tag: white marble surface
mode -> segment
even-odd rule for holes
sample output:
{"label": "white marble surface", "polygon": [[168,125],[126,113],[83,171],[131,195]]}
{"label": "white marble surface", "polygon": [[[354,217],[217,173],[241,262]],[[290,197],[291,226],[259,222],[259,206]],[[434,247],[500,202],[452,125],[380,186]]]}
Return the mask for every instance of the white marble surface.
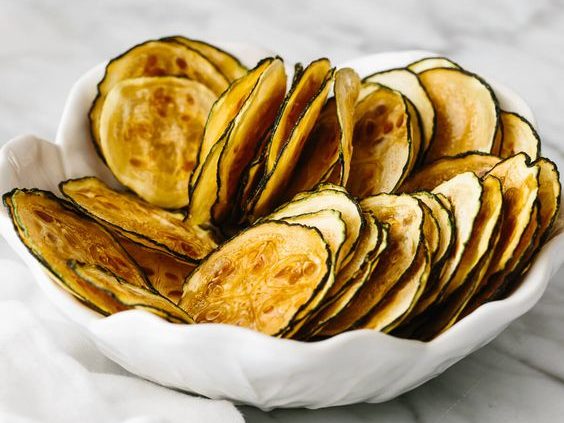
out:
{"label": "white marble surface", "polygon": [[[144,39],[177,33],[207,40],[216,39],[260,44],[277,52],[289,62],[327,56],[337,63],[359,55],[381,51],[418,48],[443,52],[467,68],[502,82],[522,95],[535,112],[543,142],[543,153],[564,169],[564,87],[564,0],[448,1],[348,1],[332,0],[271,2],[261,1],[107,1],[62,1],[0,0],[0,143],[22,133],[33,133],[52,140],[69,87],[87,69]],[[246,407],[241,408],[249,422],[356,422],[379,421],[410,422],[469,422],[478,421],[551,422],[564,420],[564,269],[560,270],[541,301],[531,312],[513,324],[494,342],[451,368],[441,376],[410,393],[386,404],[360,405],[315,411],[303,410],[279,410],[268,414]],[[14,257],[1,240],[0,257]]]}

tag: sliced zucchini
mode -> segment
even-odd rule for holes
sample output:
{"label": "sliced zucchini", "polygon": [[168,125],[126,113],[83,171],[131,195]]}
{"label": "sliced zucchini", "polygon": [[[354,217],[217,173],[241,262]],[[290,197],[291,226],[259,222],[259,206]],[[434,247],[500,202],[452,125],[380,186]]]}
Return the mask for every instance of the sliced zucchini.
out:
{"label": "sliced zucchini", "polygon": [[382,301],[382,303],[373,308],[362,322],[353,327],[357,329],[371,329],[385,332],[389,332],[401,324],[403,320],[407,317],[424,291],[431,269],[431,256],[426,246],[426,242],[422,242],[419,246],[415,260],[409,270],[396,285],[386,296]]}
{"label": "sliced zucchini", "polygon": [[246,327],[271,335],[278,336],[292,324],[295,316],[304,309],[331,276],[331,251],[317,229],[284,222],[265,222],[244,230],[213,253],[198,267],[184,285],[184,292],[179,304],[198,323],[224,323]]}
{"label": "sliced zucchini", "polygon": [[419,201],[407,195],[395,195],[381,194],[376,196],[368,197],[361,202],[362,209],[372,212],[378,221],[389,225],[388,244],[385,254],[379,259],[378,264],[370,276],[338,314],[328,322],[321,332],[323,336],[343,332],[361,323],[362,319],[377,306],[412,267],[417,255],[420,244],[424,242],[423,231],[424,212]]}
{"label": "sliced zucchini", "polygon": [[413,315],[419,314],[435,303],[440,296],[448,286],[460,265],[463,256],[471,239],[473,229],[480,210],[483,193],[483,188],[479,178],[471,172],[465,172],[436,187],[433,191],[434,194],[442,194],[448,199],[453,209],[456,232],[456,240],[452,250],[442,267],[439,277],[432,285],[431,289],[426,291],[424,295],[418,302],[413,310]]}
{"label": "sliced zucchini", "polygon": [[407,69],[413,72],[418,74],[430,69],[437,68],[449,68],[462,69],[458,64],[447,58],[443,57],[428,57],[419,60],[407,66]]}
{"label": "sliced zucchini", "polygon": [[495,177],[488,175],[483,180],[483,193],[480,201],[481,205],[473,227],[471,236],[462,256],[459,264],[444,292],[441,301],[451,295],[457,290],[463,287],[469,298],[475,291],[477,284],[476,272],[480,269],[479,263],[482,263],[484,258],[493,246],[491,242],[501,223],[501,216],[503,202],[501,182]]}
{"label": "sliced zucchini", "polygon": [[217,177],[220,157],[226,143],[231,125],[218,142],[214,144],[204,163],[199,175],[195,183],[191,193],[191,199],[186,217],[186,223],[192,226],[196,226],[211,230],[215,230],[214,221],[212,215],[212,208],[217,198],[219,189]]}
{"label": "sliced zucchini", "polygon": [[235,56],[215,46],[203,41],[191,39],[181,36],[173,36],[162,39],[165,41],[172,40],[181,43],[198,52],[205,57],[230,81],[235,80],[245,75],[248,70]]}
{"label": "sliced zucchini", "polygon": [[187,186],[190,175],[195,165],[197,153],[208,114],[215,99],[215,95],[201,83],[184,78],[170,77],[145,77],[125,80],[116,84],[107,95],[100,118],[100,148],[107,164],[116,178],[124,185],[152,204],[167,208],[179,208],[188,205],[188,193]]}
{"label": "sliced zucchini", "polygon": [[274,58],[266,58],[259,62],[256,67],[251,70],[243,77],[233,82],[230,86],[217,100],[212,107],[207,120],[201,144],[197,158],[197,165],[194,170],[190,179],[190,192],[193,191],[194,186],[204,165],[206,159],[214,144],[220,140],[232,122],[241,110],[247,100],[256,87],[259,81],[266,71],[273,66],[278,67]]}
{"label": "sliced zucchini", "polygon": [[433,105],[425,89],[414,72],[403,68],[398,68],[376,73],[365,78],[364,81],[378,83],[400,92],[413,103],[419,115],[423,134],[422,152],[424,153],[430,145],[434,133],[435,119],[435,113]]}
{"label": "sliced zucchini", "polygon": [[464,153],[456,157],[445,157],[427,165],[419,169],[404,182],[399,189],[400,192],[430,191],[442,183],[447,181],[460,173],[469,172],[473,172],[480,178],[502,160],[499,157],[483,153],[471,153]]}
{"label": "sliced zucchini", "polygon": [[342,246],[346,238],[346,226],[339,211],[332,209],[326,209],[315,212],[295,216],[291,216],[281,219],[285,222],[299,224],[304,226],[311,227],[318,229],[331,250],[333,267],[334,271],[338,270],[337,264],[341,259],[340,254]]}
{"label": "sliced zucchini", "polygon": [[[107,307],[107,302],[113,303],[117,303],[122,306],[124,310],[131,309],[141,309],[152,313],[172,322],[179,323],[194,323],[189,315],[169,300],[160,295],[138,286],[132,285],[127,281],[105,268],[95,264],[80,263],[74,260],[68,261],[68,267],[81,279],[90,284],[93,288],[102,292],[106,295],[106,302],[99,303],[95,303],[99,308],[103,309]],[[100,300],[101,296],[96,296],[89,298],[92,302]]]}
{"label": "sliced zucchini", "polygon": [[[324,337],[333,335],[339,333],[340,328],[336,324],[332,329],[332,321],[339,319],[339,314],[355,296],[358,291],[365,283],[375,270],[384,253],[388,245],[388,225],[381,225],[380,238],[377,248],[371,252],[358,270],[350,279],[346,280],[346,276],[340,276],[341,272],[337,275],[337,280],[333,286],[341,288],[332,295],[330,291],[330,299],[325,307],[321,308],[319,313],[312,318],[308,323],[307,330],[300,334],[303,337],[323,336]],[[368,230],[373,232],[373,228]]]}
{"label": "sliced zucchini", "polygon": [[138,266],[111,234],[92,219],[79,214],[66,203],[49,192],[38,190],[23,190],[17,189],[4,196],[4,200],[9,206],[10,215],[20,239],[30,252],[54,277],[63,288],[94,309],[104,314],[109,314],[117,310],[112,304],[102,308],[94,299],[100,297],[103,302],[104,295],[91,287],[78,277],[67,266],[67,260],[79,260],[86,263],[105,266],[131,284],[153,290],[152,286]]}
{"label": "sliced zucchini", "polygon": [[375,260],[380,251],[383,234],[384,231],[371,213],[363,213],[365,224],[362,229],[359,240],[355,248],[350,261],[342,269],[338,270],[336,277],[336,281],[329,292],[328,297],[333,298],[342,291],[349,282],[355,278],[355,277],[367,263]]}
{"label": "sliced zucchini", "polygon": [[290,91],[280,111],[268,145],[265,169],[265,174],[247,208],[247,214],[253,219],[263,216],[271,211],[283,201],[282,196],[295,168],[297,162],[296,158],[300,156],[304,145],[310,134],[317,120],[328,95],[333,77],[334,69],[329,69],[329,62],[322,59],[311,64],[305,69],[294,90]]}
{"label": "sliced zucchini", "polygon": [[98,151],[100,152],[100,118],[106,97],[112,88],[120,82],[132,78],[156,76],[182,76],[200,82],[207,87],[216,95],[220,94],[228,87],[229,82],[208,59],[196,51],[177,42],[155,41],[151,40],[135,46],[119,56],[111,60],[106,67],[105,75],[98,85],[98,93],[90,110],[89,115],[92,137]]}
{"label": "sliced zucchini", "polygon": [[334,275],[338,272],[342,262],[341,249],[345,241],[346,231],[345,223],[341,217],[341,213],[335,210],[330,209],[326,209],[318,212],[284,218],[284,221],[318,229],[331,250],[331,276],[320,290],[316,293],[314,298],[309,303],[307,307],[303,309],[295,315],[293,325],[283,332],[283,336],[287,338],[292,338],[299,332],[311,315],[315,313],[317,309],[325,303],[329,290],[333,287],[335,279]]}
{"label": "sliced zucchini", "polygon": [[326,209],[332,209],[341,212],[341,218],[345,223],[346,228],[345,241],[341,247],[339,267],[348,263],[351,258],[360,236],[364,223],[360,208],[356,201],[345,192],[332,189],[320,189],[322,190],[313,191],[300,194],[292,201],[281,206],[272,213],[260,220],[280,220],[288,217],[317,212]]}
{"label": "sliced zucchini", "polygon": [[193,263],[203,258],[217,246],[209,233],[201,229],[183,223],[175,214],[151,205],[130,194],[114,190],[94,176],[60,182],[59,187],[64,196],[76,207],[81,211],[97,220],[101,224],[127,238],[151,248]]}
{"label": "sliced zucchini", "polygon": [[420,73],[419,78],[427,91],[435,109],[437,120],[434,137],[425,158],[428,163],[446,156],[453,156],[472,151],[491,153],[493,148],[499,120],[499,110],[497,101],[490,86],[477,76],[461,69],[449,68],[435,68]]}
{"label": "sliced zucchini", "polygon": [[472,310],[490,299],[494,298],[502,290],[506,281],[504,274],[519,257],[519,244],[527,229],[531,220],[535,220],[535,209],[539,188],[538,178],[539,170],[537,166],[528,167],[528,158],[523,152],[504,160],[494,167],[488,174],[496,177],[501,181],[503,194],[503,221],[500,231],[500,237],[493,258],[486,274],[484,286],[476,294],[466,308]]}
{"label": "sliced zucchini", "polygon": [[270,173],[274,168],[283,148],[288,141],[294,129],[308,108],[312,100],[317,96],[319,91],[325,84],[331,69],[331,65],[328,59],[322,58],[313,62],[302,71],[295,73],[292,86],[279,112],[270,138],[267,145],[266,166],[266,172]]}
{"label": "sliced zucchini", "polygon": [[118,241],[131,256],[140,267],[157,292],[163,296],[176,304],[182,293],[182,287],[185,279],[195,269],[196,265],[163,253],[157,250],[145,247],[122,236],[118,236]]}
{"label": "sliced zucchini", "polygon": [[548,159],[544,158],[539,158],[533,164],[539,168],[538,181],[539,179],[538,203],[540,214],[540,231],[541,235],[539,239],[540,244],[544,243],[551,234],[552,229],[559,215],[561,200],[561,187],[558,169],[554,163]]}
{"label": "sliced zucchini", "polygon": [[334,88],[335,96],[326,103],[311,135],[306,142],[288,188],[286,190],[285,197],[290,198],[300,192],[312,189],[319,183],[325,180],[341,185],[345,185],[350,172],[350,162],[352,154],[352,140],[354,125],[354,112],[360,86],[358,75],[350,69],[344,68],[336,71]]}
{"label": "sliced zucchini", "polygon": [[433,268],[440,268],[442,264],[450,252],[455,239],[454,217],[452,213],[443,203],[438,196],[429,192],[417,192],[411,195],[418,199],[430,209],[438,227],[438,231],[439,239],[438,246],[432,258],[432,264]]}
{"label": "sliced zucchini", "polygon": [[532,160],[536,160],[540,154],[541,144],[539,136],[531,124],[523,117],[516,113],[503,111],[501,113],[501,119],[503,127],[503,134],[500,153],[500,156],[504,158],[510,157],[518,153],[523,152],[527,154]]}
{"label": "sliced zucchini", "polygon": [[226,144],[220,156],[217,177],[219,183],[217,198],[212,210],[212,216],[217,224],[223,223],[230,214],[231,210],[236,202],[238,190],[244,171],[256,156],[257,152],[260,148],[260,143],[273,123],[279,108],[283,100],[286,89],[286,74],[282,60],[276,58],[259,79],[253,91],[233,121],[233,125],[227,136]]}
{"label": "sliced zucchini", "polygon": [[[440,231],[438,223],[431,210],[424,202],[420,200],[422,204],[420,205],[423,209],[424,214],[423,233],[426,243],[426,247],[431,258],[431,265],[433,264],[435,255],[438,252],[440,240]],[[413,197],[418,199],[420,197]]]}
{"label": "sliced zucchini", "polygon": [[401,183],[410,171],[410,167],[414,162],[413,157],[415,153],[412,138],[412,126],[407,101],[399,92],[374,84],[365,84],[355,111],[355,125],[353,141],[353,153],[351,163],[352,170],[347,185],[348,190],[354,195],[360,198],[381,193],[388,193],[394,191]]}

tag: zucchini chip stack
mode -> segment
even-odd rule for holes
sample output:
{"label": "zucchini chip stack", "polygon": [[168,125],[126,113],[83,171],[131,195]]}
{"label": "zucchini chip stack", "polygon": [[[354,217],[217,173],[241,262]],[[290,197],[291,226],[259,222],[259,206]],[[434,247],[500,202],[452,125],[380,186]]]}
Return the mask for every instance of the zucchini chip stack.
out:
{"label": "zucchini chip stack", "polygon": [[401,68],[379,70],[362,78],[351,68],[336,69],[323,57],[304,67],[297,63],[289,90],[285,65],[280,57],[265,58],[249,70],[227,52],[204,42],[176,36],[140,44],[109,62],[89,114],[93,143],[119,183],[109,184],[91,176],[60,182],[63,199],[42,190],[14,189],[3,197],[18,236],[54,282],[94,311],[106,315],[133,309],[145,310],[174,323],[213,323],[240,326],[272,336],[308,341],[323,339],[356,329],[367,329],[425,341],[431,340],[487,302],[501,299],[513,293],[538,251],[550,237],[559,214],[561,188],[556,164],[541,156],[539,135],[524,116],[500,108],[494,92],[484,80],[445,57],[428,57]]}

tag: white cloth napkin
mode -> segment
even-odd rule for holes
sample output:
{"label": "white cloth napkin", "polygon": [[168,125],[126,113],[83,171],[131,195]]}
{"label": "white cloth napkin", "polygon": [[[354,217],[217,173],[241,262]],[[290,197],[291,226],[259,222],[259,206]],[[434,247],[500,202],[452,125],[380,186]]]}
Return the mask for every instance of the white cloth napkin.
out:
{"label": "white cloth napkin", "polygon": [[0,422],[19,423],[64,423],[69,422],[94,423],[119,422],[130,423],[243,422],[243,418],[234,406],[226,401],[216,401],[195,397],[162,387],[134,376],[104,357],[76,325],[64,318],[47,300],[34,282],[31,275],[22,263],[12,260],[0,259]]}

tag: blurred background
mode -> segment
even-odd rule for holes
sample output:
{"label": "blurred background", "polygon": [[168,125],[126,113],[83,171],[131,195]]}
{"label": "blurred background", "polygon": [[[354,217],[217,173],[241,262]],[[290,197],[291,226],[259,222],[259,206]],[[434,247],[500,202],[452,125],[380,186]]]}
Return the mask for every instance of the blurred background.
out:
{"label": "blurred background", "polygon": [[[297,1],[225,0],[190,1],[186,0],[141,1],[137,0],[67,1],[0,0],[0,145],[16,135],[30,133],[53,140],[67,94],[74,82],[90,68],[119,54],[131,46],[147,39],[177,34],[208,41],[218,40],[254,44],[269,48],[291,63],[327,56],[336,64],[364,54],[401,49],[424,49],[442,53],[469,69],[511,87],[526,100],[535,114],[543,143],[543,153],[564,169],[564,0],[498,0],[494,1],[404,0],[384,1],[362,0],[303,0]],[[384,405],[362,405],[317,411],[281,410],[268,414],[246,407],[242,409],[248,421],[264,422],[471,421],[559,421],[564,415],[564,362],[561,358],[564,345],[564,273],[560,270],[542,300],[532,311],[515,323],[494,342],[453,367],[441,376],[420,388]]]}

